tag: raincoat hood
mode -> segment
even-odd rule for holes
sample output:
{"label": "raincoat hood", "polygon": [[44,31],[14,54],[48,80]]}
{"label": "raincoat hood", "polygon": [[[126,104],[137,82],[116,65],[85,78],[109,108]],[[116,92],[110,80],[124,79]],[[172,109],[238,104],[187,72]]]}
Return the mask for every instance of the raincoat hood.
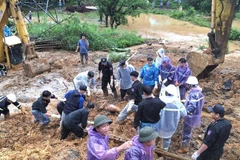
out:
{"label": "raincoat hood", "polygon": [[162,57],[161,58],[165,56],[165,50],[162,48],[161,48],[155,53],[159,54],[157,55]]}

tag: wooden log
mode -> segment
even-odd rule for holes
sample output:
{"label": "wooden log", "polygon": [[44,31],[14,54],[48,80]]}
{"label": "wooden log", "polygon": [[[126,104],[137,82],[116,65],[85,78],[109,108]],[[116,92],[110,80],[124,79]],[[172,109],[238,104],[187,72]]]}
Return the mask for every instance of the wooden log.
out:
{"label": "wooden log", "polygon": [[162,155],[163,157],[167,157],[172,158],[175,160],[191,160],[188,158],[182,157],[179,155],[173,153],[167,152],[163,150],[157,148],[156,150],[155,148],[155,153]]}

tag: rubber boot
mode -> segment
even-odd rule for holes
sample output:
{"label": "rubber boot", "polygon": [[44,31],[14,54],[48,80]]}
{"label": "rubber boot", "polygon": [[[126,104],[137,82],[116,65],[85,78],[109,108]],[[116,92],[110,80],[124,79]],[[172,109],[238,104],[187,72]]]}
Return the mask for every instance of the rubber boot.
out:
{"label": "rubber boot", "polygon": [[116,90],[112,93],[114,94],[114,98],[118,98],[117,91]]}
{"label": "rubber boot", "polygon": [[189,148],[188,147],[186,148],[181,148],[177,150],[177,153],[181,154],[188,153],[189,152]]}
{"label": "rubber boot", "polygon": [[108,95],[108,91],[107,88],[103,89],[102,89],[105,97],[109,96]]}
{"label": "rubber boot", "polygon": [[10,113],[8,113],[4,115],[4,119],[6,120],[10,118]]}

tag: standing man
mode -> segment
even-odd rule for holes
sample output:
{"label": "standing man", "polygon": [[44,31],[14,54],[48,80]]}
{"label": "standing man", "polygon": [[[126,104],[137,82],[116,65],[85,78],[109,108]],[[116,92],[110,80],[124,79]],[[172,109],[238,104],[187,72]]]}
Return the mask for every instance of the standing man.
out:
{"label": "standing man", "polygon": [[32,20],[32,12],[30,10],[28,14],[29,18],[29,22],[30,21]]}
{"label": "standing man", "polygon": [[148,86],[144,86],[143,89],[143,91],[145,98],[138,106],[138,109],[135,115],[134,120],[133,126],[137,129],[139,126],[139,130],[142,128],[146,126],[149,126],[155,129],[155,131],[158,131],[158,122],[160,119],[160,111],[165,107],[165,103],[163,102],[158,98],[153,98],[152,91],[150,87]]}
{"label": "standing man", "polygon": [[3,114],[5,119],[5,120],[9,118],[10,116],[10,115],[9,111],[8,106],[11,104],[15,105],[18,109],[21,109],[21,106],[19,102],[17,102],[17,99],[15,94],[9,94],[6,96],[1,96],[0,99],[0,117],[2,113]]}
{"label": "standing man", "polygon": [[83,60],[85,56],[85,64],[88,64],[88,55],[89,43],[87,39],[86,40],[86,36],[87,35],[83,34],[82,33],[81,38],[78,42],[78,44],[75,52],[79,52],[78,51],[80,47],[80,56],[82,65],[84,65],[84,60]]}
{"label": "standing man", "polygon": [[166,56],[162,58],[162,63],[159,67],[159,81],[166,86],[170,85],[168,84],[173,84],[175,72],[175,67],[172,65],[169,57]]}
{"label": "standing man", "polygon": [[145,64],[142,68],[140,75],[140,79],[142,79],[144,87],[145,86],[150,86],[152,91],[153,89],[154,88],[158,88],[158,76],[159,72],[157,67],[153,64],[153,58],[149,57],[147,59],[147,64]]}
{"label": "standing man", "polygon": [[204,97],[202,93],[202,89],[198,86],[198,81],[196,77],[192,76],[190,76],[187,81],[186,83],[190,85],[190,90],[185,102],[185,106],[187,111],[187,116],[184,117],[184,121],[182,135],[182,144],[181,148],[176,151],[181,154],[183,153],[187,153],[189,150],[190,142],[192,135],[192,130],[196,127],[200,127],[201,123],[201,116],[202,110],[204,103]]}
{"label": "standing man", "polygon": [[214,121],[208,127],[205,133],[204,139],[202,144],[198,151],[197,151],[192,155],[192,159],[195,160],[219,160],[221,157],[223,153],[223,151],[224,145],[229,137],[232,126],[230,122],[225,119],[224,120],[224,116],[225,110],[224,112],[224,107],[218,104],[217,104],[212,108],[210,108],[212,118]]}
{"label": "standing man", "polygon": [[179,86],[180,94],[180,96],[181,100],[185,99],[185,95],[188,88],[186,87],[188,87],[186,83],[186,82],[188,78],[188,77],[192,75],[192,72],[188,66],[188,64],[185,58],[180,58],[179,60],[179,64],[175,71],[174,82],[175,86]]}
{"label": "standing man", "polygon": [[176,88],[174,85],[171,84],[166,87],[166,93],[167,93],[166,97],[165,97],[161,100],[166,103],[166,106],[161,110],[160,117],[161,117],[159,123],[159,137],[163,138],[163,149],[166,151],[168,151],[171,141],[171,139],[173,135],[177,129],[179,121],[181,117],[185,117],[187,114],[186,109],[184,106],[177,97]]}
{"label": "standing man", "polygon": [[124,100],[124,98],[127,92],[128,96],[130,93],[130,89],[132,85],[132,82],[130,74],[133,71],[135,71],[135,69],[132,65],[128,65],[126,61],[125,60],[121,60],[119,63],[119,66],[117,70],[117,80],[120,80],[120,86],[121,100]]}
{"label": "standing man", "polygon": [[45,90],[38,99],[38,100],[33,103],[32,106],[32,113],[34,117],[34,123],[36,123],[40,121],[41,126],[42,125],[45,125],[49,123],[50,122],[49,115],[47,112],[46,108],[50,102],[50,101],[51,98],[55,98],[55,95],[51,94],[51,92],[47,90]]}
{"label": "standing man", "polygon": [[123,110],[122,110],[118,116],[117,121],[120,125],[123,122],[126,117],[132,113],[137,111],[138,107],[138,104],[142,101],[143,89],[143,85],[138,79],[138,75],[140,74],[136,71],[134,71],[130,73],[131,79],[133,83],[131,88],[130,91],[130,100]]}
{"label": "standing man", "polygon": [[96,85],[94,77],[94,72],[90,70],[91,71],[82,72],[77,75],[73,80],[75,87],[78,88],[82,85],[88,86],[87,87],[87,96],[90,96],[91,93],[90,90],[96,91],[95,90]]}
{"label": "standing man", "polygon": [[99,76],[98,79],[101,79],[100,76],[102,71],[102,88],[105,98],[107,95],[108,97],[108,92],[107,85],[109,84],[112,91],[114,95],[114,98],[117,98],[117,92],[115,86],[113,71],[113,67],[111,63],[112,62],[107,61],[107,58],[101,58],[101,62],[100,60],[98,68],[99,72]]}
{"label": "standing man", "polygon": [[158,136],[158,133],[151,127],[145,127],[140,130],[139,135],[133,137],[132,140],[133,145],[132,146],[130,149],[126,150],[124,160],[152,160],[154,159],[153,150],[154,152],[155,141]]}
{"label": "standing man", "polygon": [[94,103],[90,102],[91,103],[88,103],[86,107],[81,109],[79,109],[70,113],[66,116],[64,122],[63,120],[61,135],[61,140],[66,139],[70,132],[72,132],[79,138],[83,136],[83,130],[86,128],[87,124],[88,117],[89,113],[93,108],[94,110]]}
{"label": "standing man", "polygon": [[84,85],[80,85],[79,90],[70,90],[65,96],[66,100],[65,104],[63,108],[61,119],[60,126],[61,127],[63,122],[65,119],[66,115],[67,115],[72,112],[76,110],[81,109],[83,108],[86,96],[85,95],[87,88],[88,87]]}
{"label": "standing man", "polygon": [[88,131],[88,136],[89,136],[87,144],[87,160],[113,160],[117,159],[119,152],[127,149],[131,147],[132,143],[131,141],[128,141],[117,147],[112,147],[114,148],[109,149],[108,145],[109,135],[108,131],[109,133],[110,124],[113,122],[109,118],[104,115],[100,115],[94,118],[94,126],[91,126],[89,130]]}

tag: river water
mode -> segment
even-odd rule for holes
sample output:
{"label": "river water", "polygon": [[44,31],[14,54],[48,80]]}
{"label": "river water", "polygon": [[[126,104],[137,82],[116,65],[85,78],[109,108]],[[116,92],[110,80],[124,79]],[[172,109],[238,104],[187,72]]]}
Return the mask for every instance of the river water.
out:
{"label": "river water", "polygon": [[[199,44],[200,45],[206,45],[207,47],[208,38],[206,34],[210,32],[210,28],[203,27],[192,24],[188,22],[177,20],[164,15],[148,14],[142,14],[138,17],[133,19],[129,16],[128,19],[129,23],[128,26],[120,26],[121,29],[132,31],[137,31],[139,35],[140,35],[145,38],[151,38],[164,39],[168,41],[175,42],[184,42],[182,41],[190,42],[194,42]],[[235,41],[230,43],[229,44],[229,50],[232,51],[236,50],[240,50],[240,42]],[[235,28],[239,28],[240,30],[240,20],[234,20],[233,27]]]}

